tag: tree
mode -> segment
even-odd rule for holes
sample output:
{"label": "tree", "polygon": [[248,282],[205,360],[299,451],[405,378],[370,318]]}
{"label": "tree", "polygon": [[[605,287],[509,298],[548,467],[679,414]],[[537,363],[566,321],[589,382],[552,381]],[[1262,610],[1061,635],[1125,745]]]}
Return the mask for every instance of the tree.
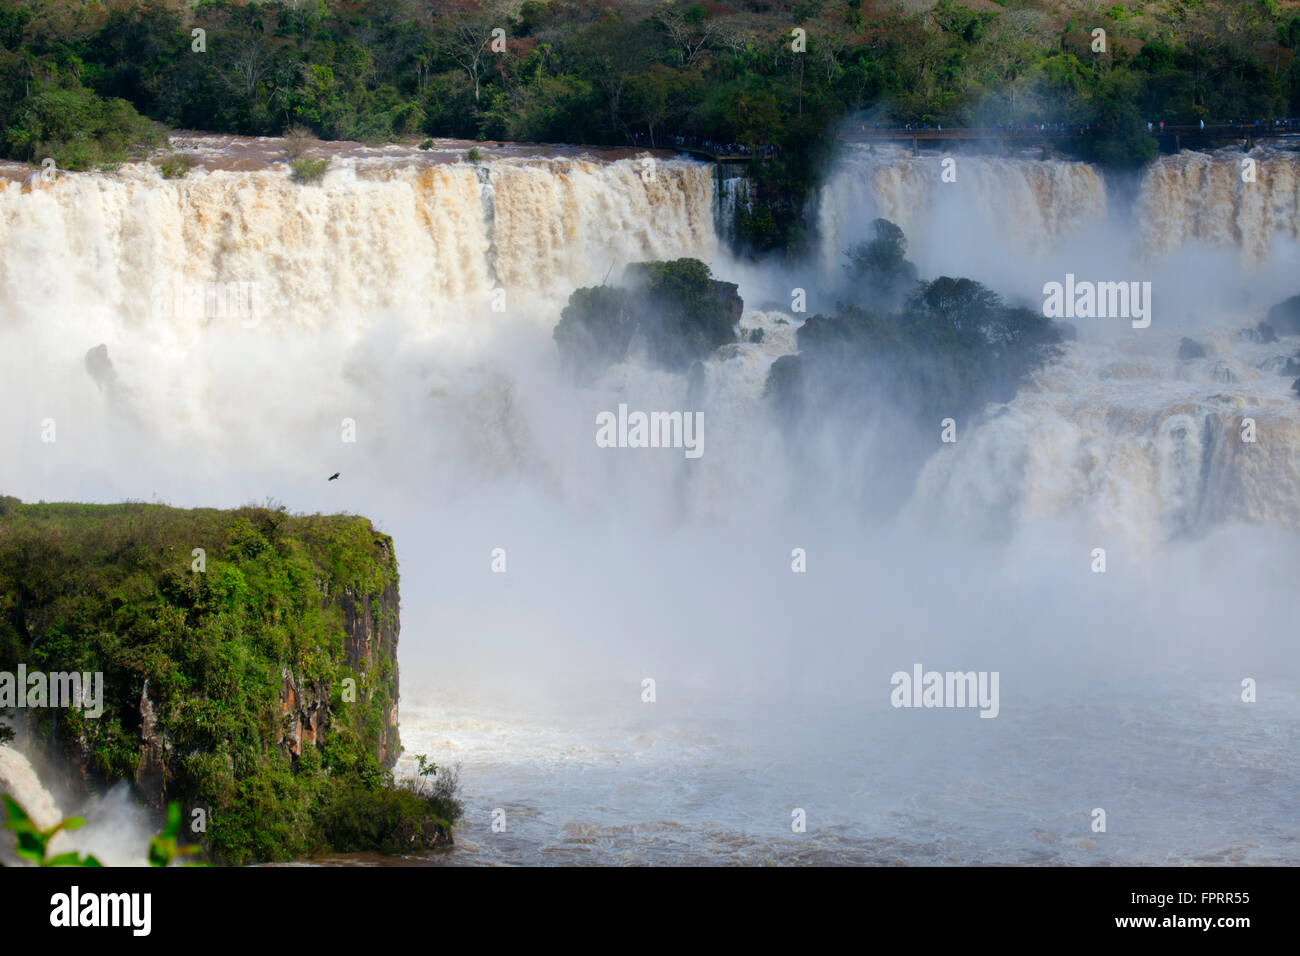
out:
{"label": "tree", "polygon": [[617,133],[621,127],[622,99],[629,77],[644,60],[643,46],[638,41],[639,32],[636,25],[618,16],[604,16],[585,30],[581,36],[580,47],[584,70],[593,76],[597,86],[605,96],[611,133]]}
{"label": "tree", "polygon": [[997,318],[1002,304],[999,296],[978,282],[967,278],[954,278],[943,276],[919,288],[909,300],[906,311],[909,318],[918,322],[933,322],[947,326],[959,332],[984,332]]}
{"label": "tree", "polygon": [[690,68],[719,37],[720,31],[717,24],[708,18],[707,12],[703,7],[695,6],[684,10],[675,6],[669,6],[658,12],[655,18],[669,35],[675,55],[682,67]]}
{"label": "tree", "polygon": [[469,78],[473,87],[475,102],[479,103],[483,77],[492,58],[497,55],[491,48],[494,29],[504,30],[517,11],[520,4],[514,0],[484,0],[475,11],[451,10],[445,11],[439,23],[437,33],[437,46],[440,52],[458,64]]}
{"label": "tree", "polygon": [[626,290],[614,287],[601,286],[578,289],[573,293],[553,331],[553,337],[564,361],[579,381],[589,382],[610,365],[624,361],[637,321]]}
{"label": "tree", "polygon": [[884,219],[876,219],[872,225],[874,236],[872,240],[855,245],[845,253],[849,260],[845,270],[851,278],[862,283],[865,294],[862,299],[888,307],[896,306],[916,282],[917,268],[906,258],[907,243],[904,233],[896,224]]}
{"label": "tree", "polygon": [[647,126],[652,148],[656,145],[655,132],[667,118],[681,112],[681,103],[699,83],[697,79],[661,64],[654,64],[644,73],[632,77],[626,90],[627,106],[630,115]]}
{"label": "tree", "polygon": [[813,24],[810,33],[813,52],[825,76],[825,82],[829,86],[842,69],[841,60],[849,45],[849,40],[832,20],[820,19]]}

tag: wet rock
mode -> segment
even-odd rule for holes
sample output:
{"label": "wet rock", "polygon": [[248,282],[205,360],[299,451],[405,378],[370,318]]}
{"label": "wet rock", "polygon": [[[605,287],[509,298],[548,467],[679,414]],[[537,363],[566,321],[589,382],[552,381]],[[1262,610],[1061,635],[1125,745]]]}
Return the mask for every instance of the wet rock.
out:
{"label": "wet rock", "polygon": [[1238,332],[1238,338],[1251,342],[1265,344],[1277,342],[1277,334],[1273,327],[1266,322],[1260,322],[1252,329],[1243,329]]}
{"label": "wet rock", "polygon": [[1207,353],[1205,347],[1190,338],[1183,337],[1180,342],[1178,353],[1178,358],[1182,360],[1189,360],[1205,357]]}
{"label": "wet rock", "polygon": [[1271,308],[1267,315],[1266,321],[1278,333],[1284,335],[1300,334],[1300,294],[1289,298]]}
{"label": "wet rock", "polygon": [[1215,380],[1224,383],[1230,384],[1237,381],[1237,377],[1226,363],[1222,362],[1217,362],[1214,367],[1211,374]]}
{"label": "wet rock", "polygon": [[87,371],[102,391],[110,391],[116,386],[116,374],[105,343],[88,350],[85,356],[85,366]]}

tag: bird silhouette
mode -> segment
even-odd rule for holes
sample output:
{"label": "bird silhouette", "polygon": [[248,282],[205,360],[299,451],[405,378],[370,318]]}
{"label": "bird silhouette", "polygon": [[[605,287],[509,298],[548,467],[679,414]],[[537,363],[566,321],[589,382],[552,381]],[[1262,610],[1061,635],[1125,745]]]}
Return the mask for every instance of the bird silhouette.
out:
{"label": "bird silhouette", "polygon": [[337,479],[340,477],[340,473],[336,472],[328,478],[328,481],[332,481]]}

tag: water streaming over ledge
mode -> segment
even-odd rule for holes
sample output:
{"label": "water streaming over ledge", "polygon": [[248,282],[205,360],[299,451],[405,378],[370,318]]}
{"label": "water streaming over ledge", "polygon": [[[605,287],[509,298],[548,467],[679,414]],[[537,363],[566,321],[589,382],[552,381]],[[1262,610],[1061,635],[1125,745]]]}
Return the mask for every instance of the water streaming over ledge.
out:
{"label": "water streaming over ledge", "polygon": [[249,171],[198,172],[183,180],[162,180],[152,166],[127,166],[113,176],[69,175],[50,183],[5,183],[0,198],[0,239],[9,251],[0,265],[0,291],[8,323],[90,308],[110,313],[125,328],[192,342],[211,315],[182,323],[152,307],[160,283],[258,283],[264,315],[276,329],[336,330],[364,326],[385,309],[417,315],[434,325],[447,311],[472,309],[486,303],[499,282],[508,299],[560,301],[578,285],[595,284],[630,261],[686,255],[712,259],[717,251],[711,211],[710,168],[691,161],[658,162],[649,174],[637,161],[603,162],[588,158],[560,156],[499,160],[477,167],[466,163],[371,167],[358,162],[338,165],[319,185],[301,186],[289,180],[283,165]]}

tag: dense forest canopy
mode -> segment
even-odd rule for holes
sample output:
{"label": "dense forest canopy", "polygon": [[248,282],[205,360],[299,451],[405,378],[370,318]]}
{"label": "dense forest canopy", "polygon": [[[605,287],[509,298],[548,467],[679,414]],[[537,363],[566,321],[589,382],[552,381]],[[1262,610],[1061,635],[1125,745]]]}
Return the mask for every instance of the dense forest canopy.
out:
{"label": "dense forest canopy", "polygon": [[[761,150],[751,174],[761,188],[747,231],[757,246],[787,245],[800,198],[810,185],[830,135],[841,122],[971,125],[1061,123],[1090,126],[1098,133],[1076,147],[1088,158],[1111,164],[1140,163],[1155,151],[1144,124],[1243,121],[1300,115],[1300,3],[1275,0],[964,0],[706,0],[273,0],[259,3],[230,0],[0,0],[0,154],[33,163],[50,156],[63,168],[84,169],[120,160],[157,138],[156,126],[273,136],[298,123],[327,139],[379,140],[428,136],[593,144],[672,146],[682,137]],[[1096,50],[1096,28],[1106,30],[1104,50]]]}

